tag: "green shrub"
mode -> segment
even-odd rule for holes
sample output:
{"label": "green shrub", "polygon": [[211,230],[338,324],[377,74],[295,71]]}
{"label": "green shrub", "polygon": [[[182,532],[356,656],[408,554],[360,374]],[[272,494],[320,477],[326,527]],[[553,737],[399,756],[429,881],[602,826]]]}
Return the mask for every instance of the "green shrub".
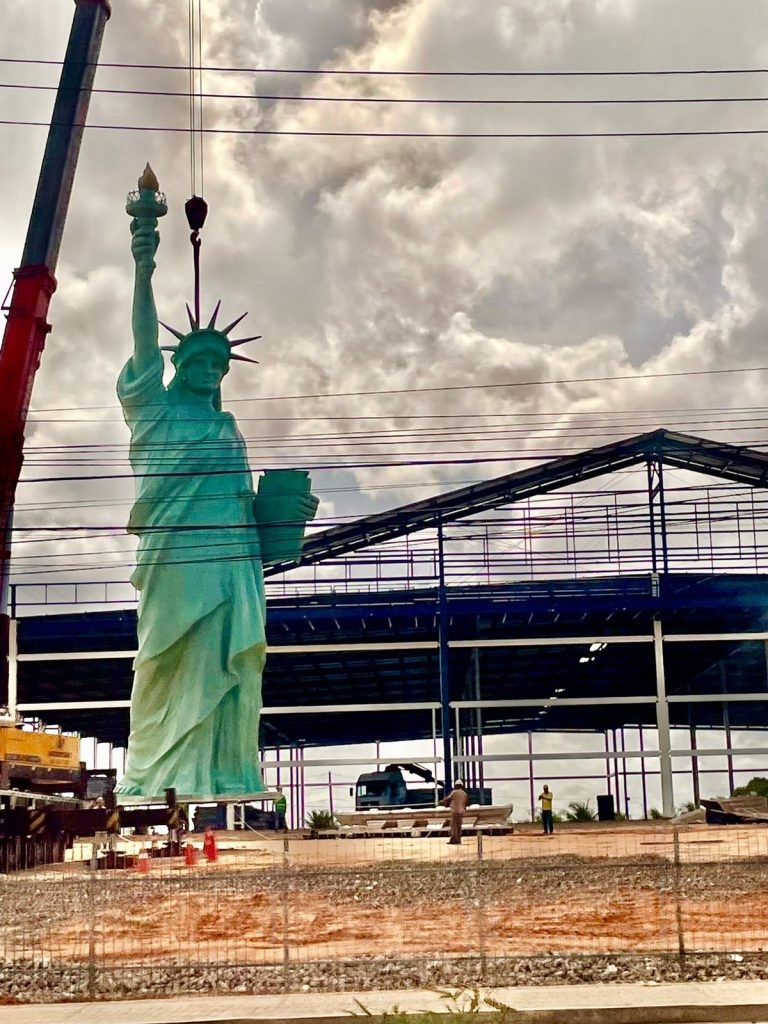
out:
{"label": "green shrub", "polygon": [[337,829],[338,823],[333,814],[329,811],[321,811],[315,810],[310,812],[306,820],[307,827],[313,831]]}
{"label": "green shrub", "polygon": [[655,820],[663,819],[663,813],[656,808],[650,808],[648,816],[649,818]]}
{"label": "green shrub", "polygon": [[438,1011],[404,1012],[396,1005],[389,1011],[379,1014],[374,1014],[359,1000],[353,999],[361,1013],[353,1016],[373,1017],[384,1024],[444,1024],[446,1015],[450,1016],[453,1024],[459,1024],[464,1021],[473,1022],[481,1012],[487,1024],[511,1024],[521,1016],[519,1011],[489,996],[484,996],[477,990],[460,990],[446,991],[434,990],[444,1002],[445,1010]]}
{"label": "green shrub", "polygon": [[569,808],[566,814],[566,820],[574,822],[584,822],[597,820],[597,814],[592,811],[588,800],[584,802],[574,801],[569,804]]}
{"label": "green shrub", "polygon": [[761,777],[753,777],[745,786],[739,787],[733,790],[733,796],[743,796],[750,795],[764,797],[768,797],[768,779]]}

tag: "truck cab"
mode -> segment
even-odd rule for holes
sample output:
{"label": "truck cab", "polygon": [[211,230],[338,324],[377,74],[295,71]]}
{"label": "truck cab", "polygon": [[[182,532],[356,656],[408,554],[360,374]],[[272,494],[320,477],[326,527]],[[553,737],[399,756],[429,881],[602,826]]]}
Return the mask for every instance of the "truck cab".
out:
{"label": "truck cab", "polygon": [[359,777],[356,784],[355,803],[356,810],[366,810],[370,808],[405,805],[407,801],[406,785],[402,773],[398,771],[379,772],[365,773]]}
{"label": "truck cab", "polygon": [[[436,782],[431,771],[415,764],[389,764],[384,770],[362,774],[357,780],[355,792],[355,809],[361,811],[378,808],[417,807],[433,807],[443,796],[443,787],[440,782]],[[414,787],[408,787],[401,768],[419,777],[428,784]]]}

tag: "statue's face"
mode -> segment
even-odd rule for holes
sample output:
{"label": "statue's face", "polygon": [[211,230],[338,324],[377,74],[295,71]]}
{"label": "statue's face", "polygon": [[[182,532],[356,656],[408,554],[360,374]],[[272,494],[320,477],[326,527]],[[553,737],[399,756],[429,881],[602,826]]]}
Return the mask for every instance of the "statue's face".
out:
{"label": "statue's face", "polygon": [[228,371],[228,367],[216,354],[204,352],[185,361],[181,373],[181,378],[186,388],[196,394],[213,394],[219,387],[223,378]]}

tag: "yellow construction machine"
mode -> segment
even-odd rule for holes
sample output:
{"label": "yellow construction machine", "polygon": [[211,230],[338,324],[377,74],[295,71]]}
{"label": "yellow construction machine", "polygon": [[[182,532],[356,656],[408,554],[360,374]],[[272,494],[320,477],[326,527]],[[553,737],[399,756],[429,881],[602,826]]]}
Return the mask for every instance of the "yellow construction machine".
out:
{"label": "yellow construction machine", "polygon": [[11,717],[1,717],[0,722],[0,790],[17,790],[49,793],[63,790],[78,791],[82,788],[84,767],[80,759],[80,737],[54,733],[35,732],[22,729]]}

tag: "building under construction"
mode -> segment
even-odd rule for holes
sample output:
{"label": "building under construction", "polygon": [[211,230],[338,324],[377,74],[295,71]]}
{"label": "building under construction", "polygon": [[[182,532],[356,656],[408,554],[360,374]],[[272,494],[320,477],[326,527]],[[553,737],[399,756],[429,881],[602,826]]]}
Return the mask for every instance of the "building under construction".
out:
{"label": "building under construction", "polygon": [[[596,788],[611,793],[619,809],[627,810],[630,780],[640,784],[643,808],[632,807],[633,816],[646,815],[654,803],[668,816],[675,812],[677,778],[692,778],[695,797],[714,757],[722,764],[731,790],[755,773],[753,759],[768,752],[744,734],[766,729],[768,644],[766,557],[767,458],[762,452],[659,429],[311,534],[301,560],[267,569],[269,659],[265,677],[261,749],[267,780],[290,788],[294,824],[303,823],[304,775],[308,767],[335,769],[338,787],[382,758],[344,758],[347,744],[431,741],[431,757],[421,758],[445,781],[460,774],[478,788],[514,777],[535,804],[535,782],[546,777],[546,761],[588,760],[595,765]],[[97,584],[18,585],[12,596],[9,688],[4,700],[13,712],[120,747],[126,745],[137,619],[123,580]],[[599,734],[600,749],[552,753],[536,750],[543,733]],[[489,736],[524,734],[524,750],[485,752]],[[338,748],[338,759],[313,756],[313,748]],[[629,731],[638,739],[630,750],[624,739]]]}

